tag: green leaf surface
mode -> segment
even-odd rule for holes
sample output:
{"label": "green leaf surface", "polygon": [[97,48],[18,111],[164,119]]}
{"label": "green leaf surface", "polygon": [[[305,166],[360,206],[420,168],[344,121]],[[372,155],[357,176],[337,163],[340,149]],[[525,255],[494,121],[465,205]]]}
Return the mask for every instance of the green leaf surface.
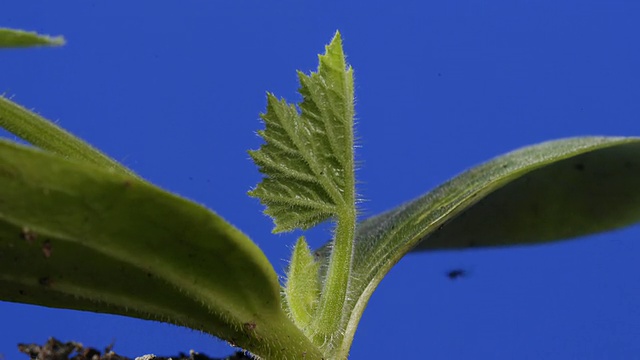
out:
{"label": "green leaf surface", "polygon": [[46,35],[39,34],[35,32],[30,32],[19,30],[3,28],[0,28],[0,48],[13,48],[22,47],[45,46],[57,46],[64,45],[65,42],[63,37],[59,36],[53,37]]}
{"label": "green leaf surface", "polygon": [[26,141],[36,146],[46,150],[60,155],[66,158],[77,160],[102,167],[106,169],[113,169],[123,174],[134,175],[133,172],[118,162],[112,159],[90,145],[66,131],[52,122],[0,95],[0,127],[1,127]]}
{"label": "green leaf surface", "polygon": [[[352,282],[349,287],[350,300],[346,312],[350,314],[344,322],[345,340],[339,353],[346,354],[360,317],[373,291],[389,270],[408,252],[544,243],[623,227],[640,221],[640,138],[600,137],[584,137],[552,141],[524,148],[499,157],[462,174],[423,196],[390,211],[363,221],[357,228]],[[326,263],[329,252],[326,246],[317,253]]]}
{"label": "green leaf surface", "polygon": [[320,359],[321,354],[280,308],[280,288],[276,274],[262,252],[243,234],[211,211],[132,177],[86,164],[67,160],[52,154],[0,140],[0,299],[10,301],[48,306],[118,314],[168,322],[204,331],[232,342],[267,359],[296,359],[306,352],[307,358]]}
{"label": "green leaf surface", "polygon": [[308,75],[298,72],[303,100],[300,106],[301,114],[296,108],[271,94],[267,94],[267,110],[261,117],[267,127],[258,133],[266,142],[257,150],[248,152],[266,177],[249,195],[259,198],[266,207],[265,213],[274,219],[276,232],[307,229],[340,213],[340,208],[350,206],[353,184],[353,84],[352,69],[347,67],[338,33],[324,55],[320,55],[318,72]]}
{"label": "green leaf surface", "polygon": [[315,260],[304,238],[300,237],[295,247],[287,273],[287,280],[284,291],[287,304],[287,308],[290,316],[298,327],[304,330],[310,326],[320,293],[320,284],[318,275],[319,265]]}

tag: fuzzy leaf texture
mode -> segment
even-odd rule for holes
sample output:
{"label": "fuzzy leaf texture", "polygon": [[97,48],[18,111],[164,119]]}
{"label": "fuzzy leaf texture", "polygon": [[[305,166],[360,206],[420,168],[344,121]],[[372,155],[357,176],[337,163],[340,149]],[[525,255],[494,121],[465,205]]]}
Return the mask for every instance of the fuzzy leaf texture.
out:
{"label": "fuzzy leaf texture", "polygon": [[287,281],[284,291],[288,309],[289,315],[297,326],[305,331],[311,323],[315,308],[317,304],[320,293],[320,284],[318,275],[319,263],[315,262],[313,254],[312,254],[304,237],[300,237],[295,247],[287,274]]}
{"label": "fuzzy leaf texture", "polygon": [[0,95],[0,128],[12,133],[35,146],[63,157],[99,166],[106,169],[110,169],[127,175],[136,176],[133,172],[126,167],[60,127],[53,122]]}
{"label": "fuzzy leaf texture", "polygon": [[277,99],[273,94],[267,94],[267,110],[261,117],[267,128],[258,132],[265,142],[260,149],[248,152],[265,177],[249,194],[259,199],[266,208],[265,213],[273,218],[275,224],[274,233],[310,228],[340,213],[340,208],[353,208],[353,76],[352,69],[346,65],[340,35],[338,32],[326,49],[326,53],[319,56],[318,72],[308,75],[298,72],[301,87],[299,91],[304,100],[299,104],[300,113],[295,106]]}
{"label": "fuzzy leaf texture", "polygon": [[306,354],[307,358],[320,359],[321,354],[289,319],[280,306],[280,288],[276,274],[265,256],[251,240],[216,214],[196,204],[129,176],[6,141],[0,141],[0,300],[116,314],[163,321],[204,331],[237,344],[266,359],[297,359]]}

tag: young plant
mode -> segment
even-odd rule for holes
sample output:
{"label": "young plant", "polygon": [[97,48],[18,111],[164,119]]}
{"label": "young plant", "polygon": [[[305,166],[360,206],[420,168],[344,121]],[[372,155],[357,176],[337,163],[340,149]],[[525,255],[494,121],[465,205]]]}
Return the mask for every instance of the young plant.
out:
{"label": "young plant", "polygon": [[[335,223],[332,241],[312,252],[302,236],[296,244],[283,286],[269,261],[250,239],[211,210],[162,190],[50,122],[7,99],[0,97],[0,125],[38,148],[0,140],[0,300],[124,315],[167,322],[208,332],[265,359],[346,359],[357,327],[371,294],[393,265],[410,252],[543,243],[622,227],[640,221],[640,137],[584,137],[551,141],[517,150],[492,160],[462,174],[425,195],[389,211],[357,223],[357,199],[354,174],[354,91],[352,69],[346,63],[338,32],[319,59],[318,71],[309,75],[299,73],[301,102],[296,106],[267,93],[267,110],[261,116],[266,128],[260,132],[265,144],[249,153],[265,177],[249,194],[259,199],[275,222],[274,232],[308,229],[329,219]],[[19,34],[0,29],[0,45],[17,45],[7,41]]]}

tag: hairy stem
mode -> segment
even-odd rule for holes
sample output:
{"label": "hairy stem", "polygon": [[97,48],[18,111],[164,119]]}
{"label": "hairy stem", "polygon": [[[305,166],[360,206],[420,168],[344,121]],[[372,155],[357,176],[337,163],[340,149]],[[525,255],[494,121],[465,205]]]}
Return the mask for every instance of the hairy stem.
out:
{"label": "hairy stem", "polygon": [[318,309],[315,319],[315,325],[314,342],[325,348],[330,347],[342,334],[339,333],[342,314],[346,298],[348,285],[352,266],[353,248],[353,242],[355,230],[355,210],[352,206],[341,218],[337,225],[333,249],[324,287],[322,292]]}

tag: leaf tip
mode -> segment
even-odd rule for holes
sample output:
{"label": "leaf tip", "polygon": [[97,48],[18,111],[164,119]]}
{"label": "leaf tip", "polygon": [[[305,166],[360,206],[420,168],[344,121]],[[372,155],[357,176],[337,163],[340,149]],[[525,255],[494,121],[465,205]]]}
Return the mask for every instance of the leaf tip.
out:
{"label": "leaf tip", "polygon": [[66,39],[62,36],[45,36],[47,40],[49,46],[61,46],[66,45]]}
{"label": "leaf tip", "polygon": [[327,56],[334,55],[332,56],[337,56],[339,58],[344,58],[343,48],[342,41],[342,37],[339,31],[336,31],[335,35],[334,36],[329,44],[325,46],[325,55],[321,55],[321,58]]}
{"label": "leaf tip", "polygon": [[65,45],[66,42],[63,36],[51,36],[30,31],[5,28],[0,28],[0,48],[18,48],[44,46],[60,46]]}
{"label": "leaf tip", "polygon": [[339,30],[336,30],[336,31],[332,40],[331,43],[332,44],[336,43],[341,44],[342,40],[342,36]]}

